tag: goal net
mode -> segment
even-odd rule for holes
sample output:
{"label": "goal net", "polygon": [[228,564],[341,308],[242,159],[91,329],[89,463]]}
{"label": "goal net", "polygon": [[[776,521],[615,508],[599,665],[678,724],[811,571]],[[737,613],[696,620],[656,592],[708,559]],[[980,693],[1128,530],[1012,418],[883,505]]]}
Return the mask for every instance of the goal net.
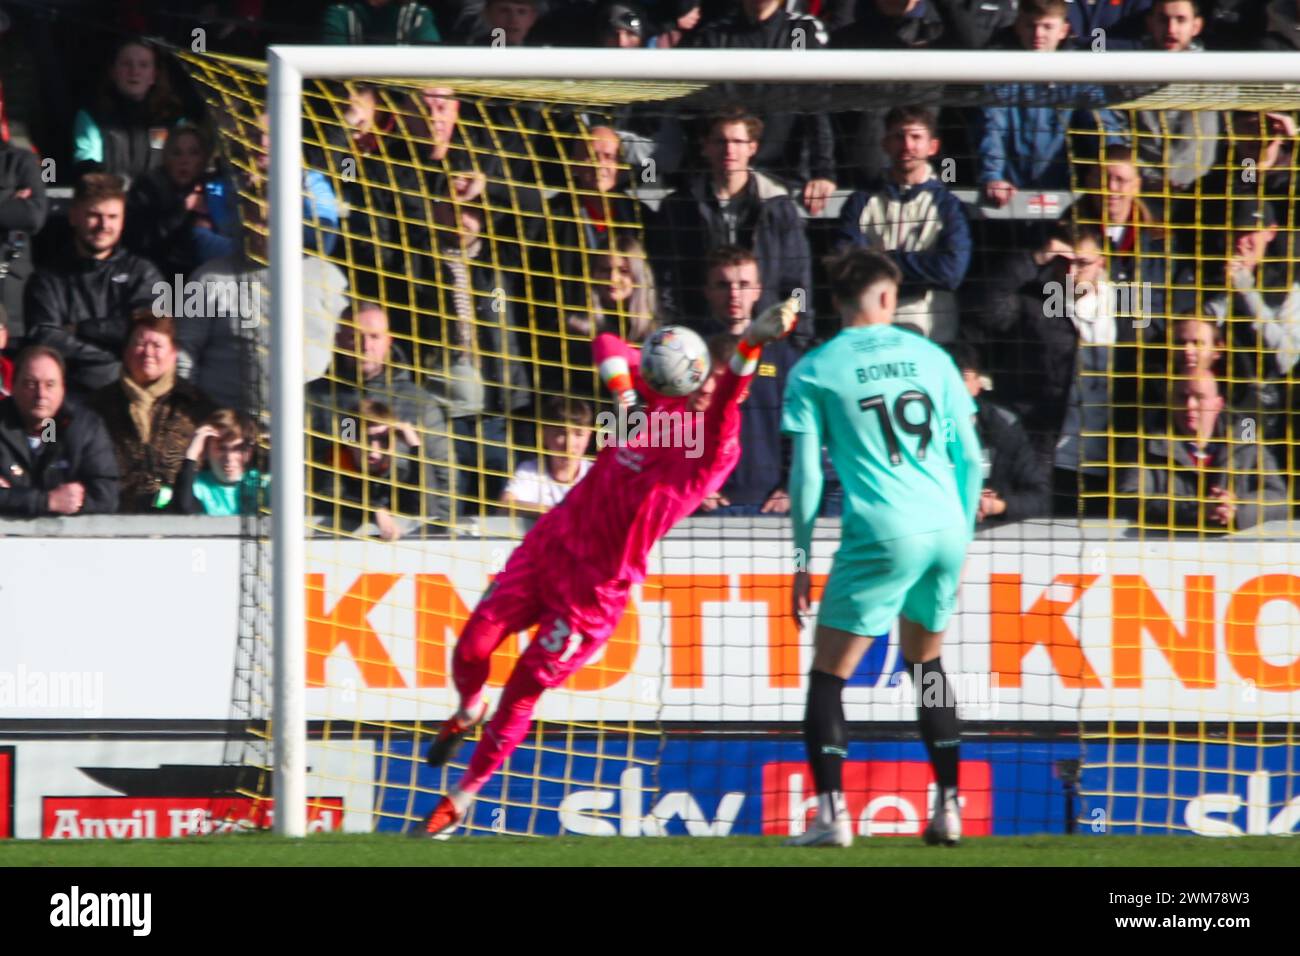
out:
{"label": "goal net", "polygon": [[[792,549],[785,498],[788,452],[779,434],[781,383],[801,354],[838,331],[822,258],[848,242],[886,251],[904,271],[898,319],[949,348],[980,398],[988,493],[942,657],[964,722],[961,779],[966,833],[1105,832],[1284,833],[1298,824],[1296,715],[1300,701],[1300,582],[1294,521],[1294,369],[1300,353],[1300,280],[1294,255],[1297,91],[1280,84],[790,83],[777,53],[766,82],[464,79],[385,79],[385,62],[346,80],[304,78],[301,92],[305,471],[305,711],[313,755],[305,796],[346,800],[350,827],[397,832],[423,816],[463,771],[474,738],[447,769],[428,769],[421,756],[456,701],[450,658],[460,627],[539,511],[559,501],[597,451],[596,418],[612,408],[592,365],[592,336],[607,331],[634,343],[666,323],[725,332],[771,301],[795,294],[804,313],[792,341],[765,355],[746,414],[747,456],[718,499],[663,540],[614,637],[596,660],[543,699],[534,729],[477,800],[468,829],[527,834],[782,834],[801,831],[815,803],[799,737],[812,643],[789,619]],[[844,693],[852,738],[844,779],[858,834],[920,834],[933,781],[914,719],[920,694],[893,633],[877,639]],[[242,216],[250,271],[267,263],[267,75],[264,65],[203,55],[181,56],[212,112]],[[269,540],[252,537],[235,698],[250,735],[231,757],[271,771]],[[266,424],[279,360],[264,315],[248,329],[244,401]],[[810,567],[816,598],[838,543],[842,494],[828,461],[828,486]],[[530,636],[511,636],[492,659],[490,701]]]}

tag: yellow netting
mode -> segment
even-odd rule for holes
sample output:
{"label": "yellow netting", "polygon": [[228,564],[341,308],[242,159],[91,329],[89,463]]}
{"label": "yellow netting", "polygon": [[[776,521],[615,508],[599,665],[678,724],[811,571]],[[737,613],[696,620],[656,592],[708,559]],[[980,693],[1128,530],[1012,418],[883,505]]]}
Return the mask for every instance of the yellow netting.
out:
{"label": "yellow netting", "polygon": [[[313,529],[307,586],[310,720],[329,754],[311,778],[318,790],[372,788],[377,827],[401,826],[427,812],[433,794],[447,792],[464,763],[434,773],[420,768],[422,753],[456,699],[449,677],[449,652],[477,599],[535,513],[527,500],[502,501],[509,482],[529,460],[543,463],[546,434],[592,423],[600,402],[589,343],[602,328],[632,334],[653,324],[653,287],[640,238],[640,208],[615,200],[597,178],[622,172],[575,111],[569,84],[454,84],[432,78],[416,86],[369,81],[304,83],[304,246],[308,255],[304,299],[325,299],[345,288],[348,310],[308,320],[308,353],[324,357],[307,389],[310,516]],[[657,673],[632,673],[636,639],[619,630],[601,655],[570,682],[575,694],[553,693],[529,739],[503,769],[499,810],[475,827],[534,833],[537,811],[603,779],[609,756],[651,768],[655,760]],[[255,263],[265,263],[266,163],[265,74],[260,64],[189,54],[182,58],[210,108],[248,232],[244,249]],[[587,90],[590,105],[683,95],[690,87],[611,85]],[[501,687],[521,646],[512,635],[495,657],[489,689]],[[622,269],[631,277],[630,296],[610,296],[610,275]],[[266,382],[250,381],[249,402],[266,412]],[[436,124],[451,108],[456,130],[449,138]],[[555,480],[574,481],[571,465],[560,465]],[[597,807],[586,811],[617,820],[617,812]],[[593,215],[608,225],[589,229]]]}
{"label": "yellow netting", "polygon": [[[1109,683],[1080,671],[1085,823],[1118,832],[1175,831],[1203,834],[1289,832],[1283,821],[1296,784],[1294,710],[1284,702],[1299,688],[1300,589],[1292,572],[1300,551],[1293,490],[1297,447],[1294,386],[1300,282],[1296,253],[1296,126],[1297,90],[1291,87],[1170,86],[1115,111],[1133,133],[1121,139],[1094,132],[1074,137],[1072,224],[1081,240],[1081,262],[1097,261],[1106,306],[1078,326],[1114,319],[1119,344],[1080,348],[1084,402],[1080,471],[1080,514],[1114,530],[1090,546],[1091,568],[1110,581],[1111,607],[1081,609],[1082,631],[1091,617],[1109,616]],[[1101,429],[1087,421],[1089,401],[1113,410]],[[1244,827],[1234,811],[1249,804]]]}
{"label": "yellow netting", "polygon": [[[1072,396],[1043,394],[1042,403],[1072,408],[1074,448],[1040,448],[1059,467],[1069,453],[1079,499],[1079,536],[992,538],[979,554],[989,584],[971,583],[947,650],[982,662],[986,677],[1014,677],[1016,721],[1069,722],[1077,717],[1083,742],[1080,821],[1105,830],[1175,829],[1205,832],[1211,804],[1187,796],[1241,785],[1275,818],[1296,790],[1294,706],[1300,685],[1300,565],[1291,499],[1294,356],[1255,326],[1281,327],[1296,314],[1295,131],[1259,132],[1283,122],[1300,94],[1292,87],[1167,86],[1113,107],[1130,153],[1103,153],[1112,137],[1077,129],[1071,137],[1073,204],[1061,225],[1072,272],[1061,265],[1051,335],[1070,335]],[[610,176],[643,177],[592,135],[606,108],[651,103],[670,114],[697,88],[686,84],[304,81],[305,241],[320,288],[341,279],[354,313],[309,324],[309,346],[330,358],[309,388],[310,544],[308,693],[315,728],[333,749],[312,779],[321,785],[358,787],[384,827],[417,818],[455,777],[419,768],[419,755],[453,703],[448,653],[477,596],[503,564],[527,516],[518,507],[501,507],[502,488],[524,461],[543,454],[541,424],[602,400],[590,361],[591,335],[602,327],[638,339],[659,317],[644,245],[645,211],[610,188]],[[642,596],[665,629],[683,591],[691,608],[688,645],[649,644],[646,626],[630,619],[580,682],[549,697],[543,718],[504,775],[500,814],[473,821],[480,829],[537,832],[543,810],[568,812],[571,828],[625,833],[649,824],[611,798],[653,789],[668,657],[693,662],[687,679],[673,688],[691,716],[692,696],[709,679],[750,681],[760,670],[757,637],[739,649],[708,630],[703,605],[756,599],[725,575],[693,578],[696,542],[685,542],[679,573]],[[250,224],[250,257],[262,262],[257,221],[266,219],[261,65],[196,55],[182,57],[211,109]],[[1189,359],[1214,370],[1228,430],[1212,435],[1219,466],[1158,459],[1183,446]],[[781,677],[729,713],[724,698],[710,712],[752,723],[758,710],[796,726],[800,704],[798,635],[779,631],[770,614],[768,642],[781,646]],[[1052,369],[1039,327],[989,343],[993,381]],[[1233,220],[1266,202],[1275,233],[1252,268],[1252,287],[1230,269]],[[784,601],[785,572],[748,577]],[[489,684],[499,686],[520,643],[509,639]],[[439,125],[454,98],[457,131],[451,141]],[[1078,269],[1089,269],[1092,297],[1078,294]],[[322,184],[338,199],[336,215],[323,198]],[[856,706],[875,717],[879,696]],[[1089,407],[1109,409],[1100,429]]]}

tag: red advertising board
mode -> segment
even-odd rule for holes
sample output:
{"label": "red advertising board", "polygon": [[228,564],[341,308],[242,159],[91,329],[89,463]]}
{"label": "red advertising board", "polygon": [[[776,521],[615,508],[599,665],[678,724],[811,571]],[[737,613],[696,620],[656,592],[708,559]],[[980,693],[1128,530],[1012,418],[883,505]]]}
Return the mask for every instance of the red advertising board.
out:
{"label": "red advertising board", "polygon": [[[845,795],[855,834],[862,836],[919,836],[928,822],[934,779],[929,763],[918,761],[845,761],[843,768]],[[763,766],[763,834],[789,835],[793,820],[809,821],[818,806],[810,767],[801,762],[769,762]],[[988,835],[991,831],[992,805],[992,771],[987,761],[962,761],[960,772],[963,835]]]}
{"label": "red advertising board", "polygon": [[15,763],[15,751],[13,747],[0,747],[0,839],[13,838],[13,818]]}
{"label": "red advertising board", "polygon": [[[61,796],[43,798],[41,837],[53,839],[131,839],[164,838],[242,832],[269,827],[273,819],[272,801],[241,797],[88,797]],[[343,797],[308,798],[308,832],[341,831],[343,822]]]}

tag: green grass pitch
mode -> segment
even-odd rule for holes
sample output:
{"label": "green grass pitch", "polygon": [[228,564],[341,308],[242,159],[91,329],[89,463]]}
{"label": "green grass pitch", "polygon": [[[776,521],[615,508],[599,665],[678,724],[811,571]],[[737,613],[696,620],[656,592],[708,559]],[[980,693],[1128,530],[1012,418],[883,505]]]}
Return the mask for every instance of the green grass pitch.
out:
{"label": "green grass pitch", "polygon": [[296,841],[259,834],[149,841],[5,841],[0,847],[0,866],[190,866],[642,866],[646,867],[843,866],[994,866],[1167,867],[1234,866],[1257,867],[1300,865],[1300,853],[1295,841],[1274,837],[1243,838],[1059,836],[975,838],[956,848],[926,847],[910,838],[859,838],[853,848],[785,848],[779,838],[568,838],[460,837],[442,843],[388,835],[319,835]]}

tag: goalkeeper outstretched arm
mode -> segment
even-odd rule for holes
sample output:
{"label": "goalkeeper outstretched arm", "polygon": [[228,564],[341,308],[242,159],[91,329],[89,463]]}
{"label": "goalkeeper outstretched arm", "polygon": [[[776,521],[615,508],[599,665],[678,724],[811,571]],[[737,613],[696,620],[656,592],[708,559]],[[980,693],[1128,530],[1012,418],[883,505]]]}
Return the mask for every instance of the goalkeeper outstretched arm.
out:
{"label": "goalkeeper outstretched arm", "polygon": [[[593,342],[593,358],[602,382],[618,404],[629,408],[637,404],[639,398],[646,400],[656,397],[657,393],[645,386],[639,374],[640,352],[612,333],[600,333]],[[737,351],[730,363],[731,371],[740,378],[748,378],[756,372],[763,346],[787,335],[793,330],[798,319],[798,301],[791,298],[766,309],[750,323],[737,345]]]}

